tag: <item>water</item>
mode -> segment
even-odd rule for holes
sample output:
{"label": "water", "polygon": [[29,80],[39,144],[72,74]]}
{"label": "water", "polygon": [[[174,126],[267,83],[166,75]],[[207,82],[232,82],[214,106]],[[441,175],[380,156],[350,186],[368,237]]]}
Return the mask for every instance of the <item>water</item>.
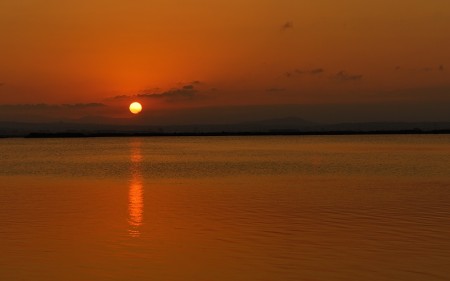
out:
{"label": "water", "polygon": [[203,137],[71,139],[0,139],[0,280],[397,280],[449,280],[450,269],[450,136],[313,136],[309,137]]}

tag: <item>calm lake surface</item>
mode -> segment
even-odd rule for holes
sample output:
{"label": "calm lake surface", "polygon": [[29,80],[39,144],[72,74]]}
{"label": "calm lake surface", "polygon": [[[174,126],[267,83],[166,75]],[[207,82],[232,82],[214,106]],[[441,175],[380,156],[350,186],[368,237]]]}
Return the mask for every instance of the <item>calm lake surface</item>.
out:
{"label": "calm lake surface", "polygon": [[302,136],[280,137],[193,137],[64,139],[0,139],[0,280],[283,280],[449,280],[450,272],[450,136]]}

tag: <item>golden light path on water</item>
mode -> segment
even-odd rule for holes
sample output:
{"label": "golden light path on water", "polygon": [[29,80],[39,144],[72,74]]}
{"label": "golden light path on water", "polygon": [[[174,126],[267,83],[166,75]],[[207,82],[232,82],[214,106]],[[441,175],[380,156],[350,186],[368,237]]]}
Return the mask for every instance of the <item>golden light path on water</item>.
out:
{"label": "golden light path on water", "polygon": [[129,228],[129,232],[130,236],[135,237],[139,237],[141,233],[140,232],[140,228],[143,223],[143,214],[144,206],[143,193],[142,174],[141,165],[143,157],[141,150],[141,141],[137,139],[130,143],[131,148],[130,153],[130,167],[131,177],[129,189],[128,204],[128,210],[129,214],[128,218]]}

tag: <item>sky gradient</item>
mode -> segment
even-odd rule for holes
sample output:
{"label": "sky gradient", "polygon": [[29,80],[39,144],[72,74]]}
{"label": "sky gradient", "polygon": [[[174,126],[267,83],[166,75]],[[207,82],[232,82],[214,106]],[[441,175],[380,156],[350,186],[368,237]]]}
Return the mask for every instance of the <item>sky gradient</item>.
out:
{"label": "sky gradient", "polygon": [[[140,101],[145,108],[140,118],[151,118],[151,112],[167,112],[158,121],[200,108],[206,113],[199,120],[216,121],[222,118],[214,115],[214,108],[264,108],[255,119],[282,115],[283,107],[298,109],[286,114],[319,120],[328,112],[337,112],[327,122],[345,120],[423,120],[450,121],[450,116],[442,105],[450,105],[450,2],[445,0],[352,1],[316,0],[312,1],[224,0],[209,1],[197,0],[134,1],[102,0],[55,1],[3,0],[0,4],[0,121],[40,121],[74,119],[90,116],[102,116],[110,118],[131,118],[128,107],[131,101]],[[387,115],[385,108],[398,108],[399,114]],[[357,108],[379,108],[366,115]]]}

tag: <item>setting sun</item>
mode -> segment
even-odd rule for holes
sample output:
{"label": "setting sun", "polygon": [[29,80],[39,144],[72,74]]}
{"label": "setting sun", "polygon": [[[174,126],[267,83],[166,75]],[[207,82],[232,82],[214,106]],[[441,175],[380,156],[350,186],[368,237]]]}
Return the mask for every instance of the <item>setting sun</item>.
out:
{"label": "setting sun", "polygon": [[132,102],[134,103],[130,104],[129,109],[131,113],[135,114],[139,114],[142,110],[142,105],[138,102]]}

